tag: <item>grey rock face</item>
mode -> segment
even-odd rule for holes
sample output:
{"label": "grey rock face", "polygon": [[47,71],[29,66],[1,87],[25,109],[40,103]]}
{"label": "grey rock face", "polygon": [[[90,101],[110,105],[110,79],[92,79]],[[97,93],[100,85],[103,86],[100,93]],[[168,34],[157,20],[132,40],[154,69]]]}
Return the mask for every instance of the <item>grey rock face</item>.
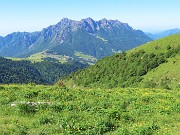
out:
{"label": "grey rock face", "polygon": [[67,18],[63,18],[59,23],[55,24],[41,30],[43,31],[30,33],[26,32],[15,32],[4,37],[0,37],[0,56],[17,57],[25,57],[30,55],[36,53],[46,50],[50,50],[50,51],[55,53],[73,57],[75,51],[77,52],[81,52],[87,55],[90,55],[96,58],[101,58],[112,54],[118,51],[125,51],[147,42],[149,42],[151,39],[146,36],[142,31],[135,30],[126,23],[123,23],[117,20],[110,20],[104,19],[96,21],[90,18],[83,19],[79,21],[75,21]]}

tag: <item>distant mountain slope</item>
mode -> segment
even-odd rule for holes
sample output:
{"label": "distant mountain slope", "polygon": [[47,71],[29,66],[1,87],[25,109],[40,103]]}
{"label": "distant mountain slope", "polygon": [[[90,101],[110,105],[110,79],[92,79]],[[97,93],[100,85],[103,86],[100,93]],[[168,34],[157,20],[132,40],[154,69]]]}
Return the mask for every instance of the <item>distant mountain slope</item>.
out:
{"label": "distant mountain slope", "polygon": [[1,42],[0,49],[0,56],[10,56],[17,57],[21,55],[26,52],[33,43],[38,39],[39,35],[39,33],[34,32],[36,33],[20,32],[17,32],[10,34],[5,37],[2,39],[0,39],[0,44]]}
{"label": "distant mountain slope", "polygon": [[147,87],[162,87],[167,89],[172,88],[180,87],[180,79],[179,68],[180,58],[179,60],[180,52],[180,34],[178,35],[174,35],[169,37],[154,41],[125,52],[108,57],[106,57],[98,61],[95,65],[83,70],[71,75],[67,80],[67,84],[76,85],[87,87],[103,87],[107,88],[120,87],[140,87],[138,86]]}
{"label": "distant mountain slope", "polygon": [[103,19],[95,22],[92,18],[83,19],[80,21],[76,21],[65,18],[55,25],[50,26],[46,28],[39,32],[28,33],[26,32],[19,32],[10,34],[3,38],[2,36],[0,39],[0,56],[11,57],[26,57],[39,52],[45,51],[52,54],[67,56],[75,59],[82,60],[86,60],[74,54],[77,52],[97,59],[101,58],[105,56],[111,55],[115,52],[121,51],[125,51],[140,45],[147,42],[151,41],[151,39],[145,35],[141,30],[135,30],[128,25],[117,20],[109,20]]}
{"label": "distant mountain slope", "polygon": [[175,28],[175,29],[166,30],[166,31],[156,34],[146,33],[146,35],[152,39],[156,40],[157,39],[169,36],[171,35],[180,33],[180,29]]}

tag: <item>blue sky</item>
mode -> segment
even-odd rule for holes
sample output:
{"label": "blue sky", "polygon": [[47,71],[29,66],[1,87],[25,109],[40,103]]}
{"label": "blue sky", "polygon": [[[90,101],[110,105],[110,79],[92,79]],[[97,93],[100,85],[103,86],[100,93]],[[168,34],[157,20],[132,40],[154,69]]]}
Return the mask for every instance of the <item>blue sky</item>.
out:
{"label": "blue sky", "polygon": [[84,18],[90,17],[96,20],[104,18],[111,19],[117,19],[122,22],[128,23],[131,26],[136,29],[140,29],[146,32],[159,32],[167,29],[176,28],[180,28],[180,0],[0,0],[0,35],[4,36],[12,32],[21,31],[26,31],[30,32],[35,31],[39,31],[43,28],[58,23],[63,17],[69,18],[75,20],[80,20]]}

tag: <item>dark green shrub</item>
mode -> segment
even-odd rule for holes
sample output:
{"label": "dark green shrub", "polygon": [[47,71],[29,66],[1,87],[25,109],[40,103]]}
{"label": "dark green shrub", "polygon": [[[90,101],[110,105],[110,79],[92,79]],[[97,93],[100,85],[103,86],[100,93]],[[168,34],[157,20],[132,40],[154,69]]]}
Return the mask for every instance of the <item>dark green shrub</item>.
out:
{"label": "dark green shrub", "polygon": [[121,116],[120,112],[116,111],[117,110],[113,110],[109,112],[108,112],[110,120],[111,119],[120,120]]}
{"label": "dark green shrub", "polygon": [[37,91],[31,91],[27,93],[25,93],[24,97],[27,98],[31,99],[32,98],[37,97],[39,92]]}
{"label": "dark green shrub", "polygon": [[155,46],[156,51],[157,50],[161,49],[159,46]]}
{"label": "dark green shrub", "polygon": [[161,85],[161,88],[170,90],[171,89],[168,85],[167,83],[161,82],[160,87]]}
{"label": "dark green shrub", "polygon": [[118,135],[129,135],[130,134],[126,127],[120,127],[120,129],[119,127],[115,133]]}
{"label": "dark green shrub", "polygon": [[60,112],[64,109],[64,105],[58,104],[54,104],[50,105],[51,110],[55,112]]}
{"label": "dark green shrub", "polygon": [[22,125],[18,125],[20,124],[16,125],[17,129],[15,134],[20,135],[27,135],[28,134],[28,130],[29,130],[28,126]]}
{"label": "dark green shrub", "polygon": [[49,124],[53,124],[54,122],[54,120],[52,116],[50,115],[42,115],[39,119],[39,123],[40,125]]}
{"label": "dark green shrub", "polygon": [[136,130],[135,128],[134,135],[152,135],[159,130],[159,126],[157,125],[152,124],[154,125],[150,126],[144,126],[138,127]]}
{"label": "dark green shrub", "polygon": [[110,120],[101,120],[103,121],[99,122],[98,127],[99,131],[98,132],[99,134],[103,134],[103,133],[115,130],[117,128],[115,124],[112,120],[108,119]]}
{"label": "dark green shrub", "polygon": [[138,76],[142,76],[146,74],[147,72],[144,67],[139,67],[137,70],[137,74]]}
{"label": "dark green shrub", "polygon": [[45,104],[40,104],[36,107],[38,107],[38,110],[44,110],[42,111],[49,109],[49,104],[43,103]]}
{"label": "dark green shrub", "polygon": [[18,104],[18,109],[19,113],[27,115],[26,114],[30,115],[28,114],[35,114],[37,110],[35,105],[34,105],[30,103],[31,104],[25,103],[21,104]]}
{"label": "dark green shrub", "polygon": [[165,89],[169,89],[171,88],[167,85],[170,83],[170,79],[166,77],[165,78],[161,80],[160,85],[160,87]]}
{"label": "dark green shrub", "polygon": [[144,88],[155,88],[156,87],[156,83],[155,82],[151,80],[152,81],[148,81],[144,82]]}
{"label": "dark green shrub", "polygon": [[38,94],[38,98],[39,98],[43,100],[50,100],[51,96],[52,96],[51,93],[47,92],[42,92]]}
{"label": "dark green shrub", "polygon": [[0,90],[5,90],[5,87],[4,86],[0,86]]}
{"label": "dark green shrub", "polygon": [[171,48],[171,46],[169,44],[167,47],[167,50],[170,50]]}

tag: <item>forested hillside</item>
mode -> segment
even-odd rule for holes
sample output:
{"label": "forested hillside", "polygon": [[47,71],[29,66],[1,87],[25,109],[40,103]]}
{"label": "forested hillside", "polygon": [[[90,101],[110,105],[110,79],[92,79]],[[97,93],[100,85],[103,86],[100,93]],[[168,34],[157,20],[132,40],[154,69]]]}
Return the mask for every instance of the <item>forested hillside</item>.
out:
{"label": "forested hillside", "polygon": [[38,70],[42,77],[42,78],[48,82],[48,84],[52,84],[57,82],[58,80],[63,78],[65,76],[80,69],[86,68],[88,65],[89,64],[84,64],[80,62],[76,61],[72,61],[64,64],[57,63],[44,61],[45,62],[38,62],[33,64],[34,67]]}
{"label": "forested hillside", "polygon": [[[180,35],[175,35],[160,40],[154,41],[131,50],[127,52],[120,53],[109,57],[104,58],[98,61],[96,65],[90,67],[73,74],[69,77],[67,82],[71,85],[75,85],[87,87],[101,87],[105,88],[122,87],[158,87],[170,89],[170,88],[179,87],[180,75],[178,68],[180,61],[179,57],[180,53]],[[173,70],[173,77],[168,75],[163,72],[160,67],[166,67],[166,71],[172,72],[171,71],[172,68],[178,70]],[[156,74],[157,70],[161,76],[154,78]],[[150,78],[145,77],[151,73]],[[169,64],[173,62],[175,64]],[[173,65],[172,66],[167,65]]]}
{"label": "forested hillside", "polygon": [[26,61],[20,61],[16,62],[11,60],[0,57],[0,83],[8,84],[11,83],[28,83],[33,82],[38,84],[41,83],[47,83],[41,76],[41,74],[39,72],[30,62]]}
{"label": "forested hillside", "polygon": [[62,77],[78,70],[84,68],[88,66],[87,64],[83,64],[79,62],[74,61],[63,64],[59,63],[45,61],[43,62],[32,63],[29,61],[14,61],[0,57],[0,83],[6,84],[15,83],[27,83],[46,84],[52,84]]}

